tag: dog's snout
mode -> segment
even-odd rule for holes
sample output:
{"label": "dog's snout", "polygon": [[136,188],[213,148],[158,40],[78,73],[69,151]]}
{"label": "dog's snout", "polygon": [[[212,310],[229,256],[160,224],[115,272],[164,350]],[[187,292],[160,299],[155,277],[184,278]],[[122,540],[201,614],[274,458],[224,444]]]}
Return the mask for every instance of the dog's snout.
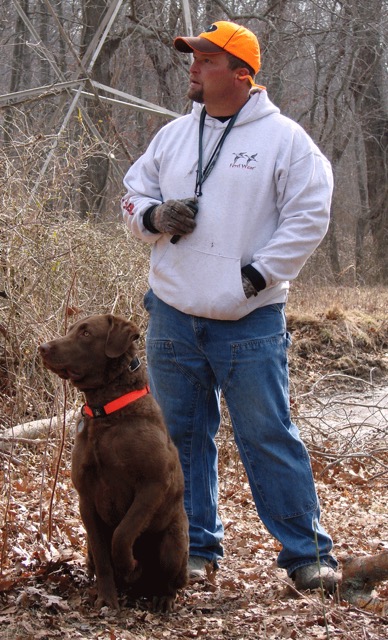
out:
{"label": "dog's snout", "polygon": [[49,343],[44,343],[39,346],[39,351],[42,356],[47,355],[50,351],[51,347]]}

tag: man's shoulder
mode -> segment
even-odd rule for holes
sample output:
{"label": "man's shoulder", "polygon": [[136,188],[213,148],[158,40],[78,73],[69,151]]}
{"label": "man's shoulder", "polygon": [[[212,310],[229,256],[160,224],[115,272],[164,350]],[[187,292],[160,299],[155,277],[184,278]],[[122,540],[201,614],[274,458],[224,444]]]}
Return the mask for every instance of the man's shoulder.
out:
{"label": "man's shoulder", "polygon": [[185,114],[178,117],[172,120],[165,124],[161,127],[155,137],[162,137],[169,136],[172,132],[176,132],[179,130],[184,129],[192,125],[195,120],[192,114]]}

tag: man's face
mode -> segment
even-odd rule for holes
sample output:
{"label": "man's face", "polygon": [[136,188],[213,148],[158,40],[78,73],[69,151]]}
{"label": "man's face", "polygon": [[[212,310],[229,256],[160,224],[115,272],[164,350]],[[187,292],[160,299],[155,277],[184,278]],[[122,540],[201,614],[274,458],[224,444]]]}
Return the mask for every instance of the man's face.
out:
{"label": "man's face", "polygon": [[195,52],[193,53],[194,60],[190,68],[188,98],[196,102],[210,104],[214,102],[227,101],[234,87],[234,80],[236,76],[236,71],[229,68],[229,63],[227,54],[223,52],[219,54],[202,54]]}

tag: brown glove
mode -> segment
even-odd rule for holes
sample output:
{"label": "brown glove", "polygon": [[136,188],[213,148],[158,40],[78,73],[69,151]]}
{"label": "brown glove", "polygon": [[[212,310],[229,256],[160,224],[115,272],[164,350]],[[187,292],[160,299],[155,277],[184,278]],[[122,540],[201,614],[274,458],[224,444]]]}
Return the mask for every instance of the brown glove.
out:
{"label": "brown glove", "polygon": [[151,222],[154,228],[161,233],[168,233],[172,235],[185,235],[193,232],[197,224],[194,219],[197,212],[198,206],[195,199],[190,198],[179,200],[168,200],[154,209],[151,214]]}
{"label": "brown glove", "polygon": [[247,276],[243,273],[242,274],[242,280],[243,288],[246,298],[250,298],[253,294],[253,296],[257,296],[257,291],[252,283]]}

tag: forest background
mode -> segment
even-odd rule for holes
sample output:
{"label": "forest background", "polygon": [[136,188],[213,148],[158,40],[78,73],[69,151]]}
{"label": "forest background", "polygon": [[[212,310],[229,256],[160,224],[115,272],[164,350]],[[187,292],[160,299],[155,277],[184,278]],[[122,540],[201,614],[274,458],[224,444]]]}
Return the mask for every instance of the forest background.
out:
{"label": "forest background", "polygon": [[300,123],[332,162],[336,184],[328,235],[292,285],[287,318],[294,338],[290,358],[292,408],[311,454],[326,524],[334,536],[340,561],[348,554],[375,556],[388,548],[386,493],[388,478],[387,431],[388,267],[388,150],[387,0],[272,0],[181,2],[158,0],[2,0],[0,7],[0,248],[0,461],[1,467],[0,638],[97,638],[125,640],[163,638],[341,638],[381,640],[387,636],[387,582],[380,582],[378,593],[364,605],[313,595],[300,597],[274,568],[277,546],[257,520],[243,470],[236,455],[230,422],[225,411],[220,436],[221,513],[226,524],[226,560],[218,578],[181,596],[177,615],[168,621],[155,617],[142,606],[125,605],[118,617],[92,610],[93,588],[86,579],[82,557],[86,546],[69,474],[74,415],[83,399],[42,368],[37,345],[64,333],[70,324],[87,313],[110,312],[129,316],[142,327],[141,356],[148,321],[141,301],[147,286],[149,248],[131,237],[121,222],[122,176],[163,124],[192,108],[186,97],[190,58],[172,49],[174,36],[200,32],[214,20],[229,19],[242,23],[259,35],[263,66],[257,79],[284,113]]}
{"label": "forest background", "polygon": [[[259,36],[262,52],[262,70],[257,78],[283,112],[301,124],[332,162],[336,186],[330,230],[325,244],[327,262],[323,271],[330,280],[365,283],[388,282],[388,253],[386,249],[388,217],[387,147],[388,143],[387,0],[251,0],[242,2],[157,0],[3,0],[0,9],[0,43],[2,58],[0,81],[0,120],[3,136],[3,152],[15,170],[22,173],[26,196],[37,216],[52,212],[103,220],[108,215],[117,216],[122,176],[131,162],[139,156],[157,129],[164,123],[163,108],[176,115],[191,109],[186,97],[189,57],[176,53],[171,44],[177,34],[199,33],[215,19],[232,19],[245,24]],[[147,101],[159,107],[158,115],[138,102]],[[55,180],[57,196],[48,197],[47,189]]]}

